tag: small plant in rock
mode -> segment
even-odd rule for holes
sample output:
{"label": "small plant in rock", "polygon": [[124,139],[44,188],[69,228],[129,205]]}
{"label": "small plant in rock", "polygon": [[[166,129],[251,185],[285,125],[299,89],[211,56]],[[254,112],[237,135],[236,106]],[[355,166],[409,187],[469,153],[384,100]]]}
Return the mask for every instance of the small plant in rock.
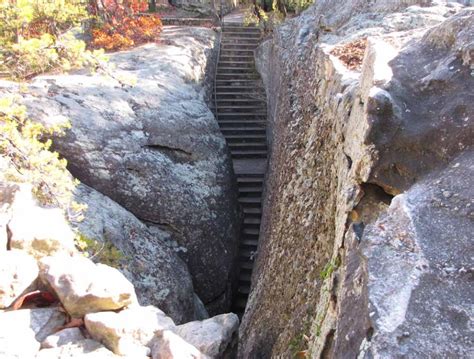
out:
{"label": "small plant in rock", "polygon": [[320,277],[323,281],[324,280],[330,277],[334,271],[338,268],[340,264],[340,260],[338,256],[337,258],[329,261],[320,272]]}
{"label": "small plant in rock", "polygon": [[87,257],[97,262],[108,265],[115,268],[120,268],[123,261],[126,257],[124,255],[110,240],[100,241],[88,237],[81,233],[77,233],[75,240],[76,246],[80,252]]}

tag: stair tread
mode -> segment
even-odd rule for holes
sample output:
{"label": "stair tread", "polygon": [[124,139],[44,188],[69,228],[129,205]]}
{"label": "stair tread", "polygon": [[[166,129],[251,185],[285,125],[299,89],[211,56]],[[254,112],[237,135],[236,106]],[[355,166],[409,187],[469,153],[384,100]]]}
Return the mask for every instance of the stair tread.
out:
{"label": "stair tread", "polygon": [[262,105],[261,104],[257,104],[251,105],[253,104],[250,104],[246,105],[224,105],[218,106],[218,109],[257,109],[261,110],[262,109]]}
{"label": "stair tread", "polygon": [[259,134],[247,134],[243,135],[225,135],[226,139],[266,139],[266,136],[263,134],[257,135]]}
{"label": "stair tread", "polygon": [[[263,127],[243,127],[237,126],[235,127],[225,127],[221,128],[221,131],[243,131],[247,132],[258,131],[265,131],[265,128]],[[231,122],[227,122],[229,123],[233,123],[233,121]]]}
{"label": "stair tread", "polygon": [[244,218],[244,224],[260,224],[261,222],[262,221],[258,218]]}
{"label": "stair tread", "polygon": [[[260,112],[227,112],[222,114],[229,116],[251,116],[249,117],[256,116],[266,116],[266,113]],[[219,113],[220,115],[220,112]]]}
{"label": "stair tread", "polygon": [[[261,102],[266,105],[265,101],[258,98],[258,94],[256,93],[238,92],[218,93],[220,92],[216,93],[217,101],[218,102],[228,102],[237,100],[241,100],[254,102],[256,101]],[[225,96],[229,96],[228,98]],[[235,102],[239,102],[241,101],[237,101]]]}
{"label": "stair tread", "polygon": [[239,285],[238,290],[239,293],[248,294],[250,293],[250,286],[240,286]]}
{"label": "stair tread", "polygon": [[253,269],[253,263],[246,261],[245,262],[241,261],[239,263],[239,267],[245,269],[251,269],[249,270]]}
{"label": "stair tread", "polygon": [[237,190],[240,192],[262,192],[263,190],[263,186],[252,186],[250,187],[242,187]]}
{"label": "stair tread", "polygon": [[244,214],[261,214],[262,212],[260,208],[244,208],[243,210]]}
{"label": "stair tread", "polygon": [[258,247],[258,239],[243,239],[241,242],[241,244],[248,246],[253,246]]}
{"label": "stair tread", "polygon": [[266,148],[266,143],[264,142],[243,142],[239,143],[229,143],[228,146],[233,147],[246,147],[261,146],[265,146]]}
{"label": "stair tread", "polygon": [[220,70],[243,70],[255,72],[253,71],[255,70],[247,68],[243,67],[239,67],[225,66],[219,66],[219,63],[217,69]]}
{"label": "stair tread", "polygon": [[239,202],[244,203],[261,203],[261,198],[259,197],[240,197],[238,200]]}
{"label": "stair tread", "polygon": [[223,119],[219,118],[218,121],[219,125],[222,125],[221,128],[228,128],[233,126],[231,125],[236,125],[233,127],[237,127],[244,128],[242,127],[254,128],[258,127],[261,130],[266,130],[266,121],[264,120],[252,119]]}

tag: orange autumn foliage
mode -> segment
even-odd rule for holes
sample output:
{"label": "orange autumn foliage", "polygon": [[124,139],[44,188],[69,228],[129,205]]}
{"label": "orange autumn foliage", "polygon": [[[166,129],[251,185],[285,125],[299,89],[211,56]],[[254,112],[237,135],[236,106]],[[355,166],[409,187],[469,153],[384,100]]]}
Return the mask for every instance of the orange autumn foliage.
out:
{"label": "orange autumn foliage", "polygon": [[91,46],[94,48],[103,48],[108,51],[122,50],[130,47],[157,40],[162,29],[162,23],[157,15],[137,16],[137,12],[146,10],[147,6],[147,1],[139,0],[133,0],[119,1],[109,0],[105,2],[106,6],[105,11],[104,22],[99,26],[92,30],[92,39]]}

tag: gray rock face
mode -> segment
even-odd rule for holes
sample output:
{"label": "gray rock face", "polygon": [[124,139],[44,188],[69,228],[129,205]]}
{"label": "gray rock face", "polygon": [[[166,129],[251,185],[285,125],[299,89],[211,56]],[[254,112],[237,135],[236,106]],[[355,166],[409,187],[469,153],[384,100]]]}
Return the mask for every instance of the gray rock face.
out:
{"label": "gray rock face", "polygon": [[41,349],[51,348],[55,348],[69,344],[79,342],[84,340],[85,338],[80,329],[78,328],[66,328],[48,336],[41,344]]}
{"label": "gray rock face", "polygon": [[137,299],[133,285],[116,269],[103,264],[95,264],[90,260],[79,255],[74,257],[60,255],[56,256],[43,258],[40,262],[40,278],[42,282],[53,290],[70,316],[74,318],[82,318],[85,314],[109,310],[117,310],[128,306],[137,304]]}
{"label": "gray rock face", "polygon": [[[474,12],[457,3],[414,1],[336,1],[321,0],[300,16],[283,24],[257,52],[257,68],[262,71],[269,101],[269,134],[272,146],[259,247],[248,306],[240,329],[239,354],[240,358],[291,357],[303,350],[310,357],[368,357],[434,356],[451,351],[457,356],[470,356],[472,331],[469,326],[471,287],[466,278],[466,257],[473,227],[470,206],[465,199],[472,197],[472,161],[474,98],[470,89],[474,87],[472,48]],[[352,56],[351,41],[369,36],[364,57],[359,58],[360,68],[349,69],[344,59],[333,52],[336,46]]]}
{"label": "gray rock face", "polygon": [[[209,84],[205,75],[206,68],[210,66],[214,55],[215,33],[210,29],[168,27],[163,32],[160,44],[148,44],[129,51],[112,54],[110,62],[116,66],[114,77],[126,81],[136,79],[134,87],[101,75],[78,74],[37,77],[30,85],[30,93],[23,96],[24,101],[33,117],[47,124],[60,123],[68,119],[73,126],[66,136],[55,140],[55,149],[68,160],[71,173],[81,181],[113,199],[146,223],[166,230],[185,249],[182,255],[193,277],[195,290],[206,305],[225,297],[235,256],[238,231],[238,206],[233,181],[232,168],[225,141],[212,114],[206,105],[205,97],[209,95]],[[15,87],[4,84],[2,92]],[[218,309],[225,309],[227,301]]]}
{"label": "gray rock face", "polygon": [[377,148],[375,164],[368,181],[381,186],[389,193],[396,194],[407,189],[425,174],[449,161],[459,153],[473,145],[474,129],[472,118],[474,95],[474,78],[471,73],[474,62],[472,51],[474,32],[474,17],[472,11],[465,11],[447,20],[443,24],[428,31],[420,41],[413,41],[389,62],[393,77],[376,95],[371,96],[367,105],[368,120],[373,126],[366,141]]}
{"label": "gray rock face", "polygon": [[474,355],[472,329],[474,289],[471,282],[472,228],[473,213],[471,208],[474,195],[472,180],[474,173],[474,153],[470,151],[453,160],[444,170],[435,172],[403,194],[396,196],[387,212],[374,223],[368,227],[362,239],[362,252],[367,261],[369,275],[368,284],[369,299],[372,310],[370,314],[374,333],[365,350],[364,357],[392,357],[394,353],[407,354],[414,357],[429,356],[454,357],[470,357]]}
{"label": "gray rock face", "polygon": [[159,307],[177,323],[181,323],[199,318],[200,314],[196,313],[192,280],[185,263],[181,260],[173,247],[169,234],[157,228],[151,233],[149,229],[132,214],[112,200],[89,187],[81,184],[77,189],[76,196],[76,202],[87,204],[88,208],[84,215],[85,219],[78,226],[78,232],[88,238],[96,240],[102,243],[109,241],[123,254],[122,265],[118,268],[134,285],[140,305],[153,305]]}

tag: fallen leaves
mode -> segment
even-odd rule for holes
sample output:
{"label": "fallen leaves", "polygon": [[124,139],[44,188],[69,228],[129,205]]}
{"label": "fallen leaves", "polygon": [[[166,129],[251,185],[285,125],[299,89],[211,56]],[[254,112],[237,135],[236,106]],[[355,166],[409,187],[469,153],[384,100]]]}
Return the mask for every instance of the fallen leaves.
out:
{"label": "fallen leaves", "polygon": [[338,57],[349,69],[354,70],[360,70],[367,45],[367,38],[362,38],[343,45],[337,46],[331,51],[331,55]]}

